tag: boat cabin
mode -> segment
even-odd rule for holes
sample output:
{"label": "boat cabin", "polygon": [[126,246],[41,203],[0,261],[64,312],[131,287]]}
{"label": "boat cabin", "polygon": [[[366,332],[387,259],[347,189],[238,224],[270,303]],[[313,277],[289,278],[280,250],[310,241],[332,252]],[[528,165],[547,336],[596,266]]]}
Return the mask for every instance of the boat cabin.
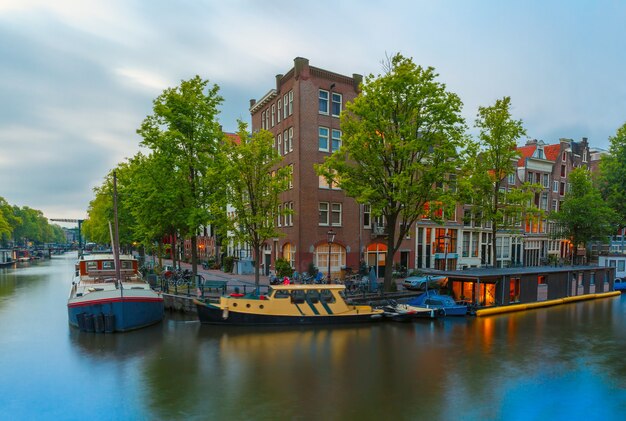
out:
{"label": "boat cabin", "polygon": [[539,267],[505,268],[490,268],[470,269],[458,271],[437,271],[437,275],[445,275],[449,280],[444,287],[456,300],[467,301],[481,307],[496,306],[521,303],[529,303],[583,295],[614,291],[615,267],[587,266],[541,266]]}
{"label": "boat cabin", "polygon": [[[105,282],[114,280],[116,275],[115,270],[115,262],[112,254],[86,255],[77,263],[77,276],[80,276],[81,281]],[[123,281],[130,281],[135,280],[138,276],[138,262],[131,256],[120,256],[120,272]]]}

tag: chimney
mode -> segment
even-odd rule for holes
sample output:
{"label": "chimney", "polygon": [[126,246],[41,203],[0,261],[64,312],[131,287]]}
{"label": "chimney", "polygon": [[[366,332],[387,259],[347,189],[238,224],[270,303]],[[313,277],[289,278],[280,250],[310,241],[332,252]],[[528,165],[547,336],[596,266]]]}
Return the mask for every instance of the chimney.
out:
{"label": "chimney", "polygon": [[295,57],[294,62],[295,78],[298,79],[301,77],[305,80],[309,78],[310,74],[309,64],[309,60],[305,58],[299,57]]}
{"label": "chimney", "polygon": [[251,99],[249,100],[250,106],[251,109],[256,103],[256,99]]}
{"label": "chimney", "polygon": [[360,92],[360,86],[363,80],[363,76],[355,73],[355,74],[352,75],[353,80],[353,84],[355,91]]}
{"label": "chimney", "polygon": [[277,74],[276,77],[276,91],[279,92],[280,92],[281,83],[282,77],[283,79],[283,74]]}

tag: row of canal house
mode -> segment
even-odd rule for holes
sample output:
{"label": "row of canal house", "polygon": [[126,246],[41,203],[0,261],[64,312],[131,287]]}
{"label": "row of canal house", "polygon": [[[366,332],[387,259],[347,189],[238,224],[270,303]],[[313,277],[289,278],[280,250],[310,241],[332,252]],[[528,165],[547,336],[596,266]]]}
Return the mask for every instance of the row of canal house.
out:
{"label": "row of canal house", "polygon": [[543,266],[539,267],[473,269],[457,271],[447,271],[443,273],[447,276],[447,287],[452,296],[459,300],[465,300],[482,307],[529,303],[613,291],[613,287],[615,275],[615,267],[582,266]]}
{"label": "row of canal house", "polygon": [[[361,205],[316,174],[314,167],[341,146],[341,132],[339,116],[346,104],[358,95],[362,76],[357,74],[348,76],[311,66],[306,58],[297,57],[287,73],[276,75],[274,86],[259,99],[250,101],[251,126],[253,131],[264,129],[274,133],[274,148],[284,157],[281,165],[290,167],[292,177],[289,189],[282,194],[280,206],[291,209],[294,213],[275,221],[283,235],[265,243],[261,260],[263,272],[267,274],[278,258],[284,258],[299,272],[307,271],[311,263],[326,274],[329,266],[333,277],[338,276],[345,267],[358,268],[361,261],[374,268],[380,277],[392,267],[451,270],[491,266],[491,225],[473,213],[470,205],[458,205],[444,224],[439,225],[427,219],[419,221],[402,243],[393,263],[386,261],[386,227],[384,219],[372,216],[369,205]],[[526,181],[540,184],[544,189],[534,197],[534,204],[548,213],[558,211],[569,188],[568,175],[577,166],[592,166],[593,157],[587,141],[585,137],[580,142],[561,138],[559,143],[548,145],[541,141],[531,140],[519,149],[522,156],[516,164],[516,172],[505,180],[502,189],[516,188]],[[497,233],[497,267],[539,265],[551,261],[569,262],[573,251],[569,240],[555,240],[550,238],[551,227],[546,218],[527,221],[506,232]],[[227,247],[227,253],[243,261],[252,259],[249,248],[231,241]],[[200,240],[202,257],[215,255],[215,242]]]}

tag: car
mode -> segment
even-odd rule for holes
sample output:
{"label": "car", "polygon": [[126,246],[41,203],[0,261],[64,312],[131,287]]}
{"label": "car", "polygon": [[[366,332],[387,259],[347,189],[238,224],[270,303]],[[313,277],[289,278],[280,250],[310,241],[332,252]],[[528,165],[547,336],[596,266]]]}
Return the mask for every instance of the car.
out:
{"label": "car", "polygon": [[408,277],[404,280],[402,284],[405,289],[417,291],[425,291],[427,287],[430,288],[438,288],[443,281],[447,279],[445,276],[435,275],[419,275],[417,276],[412,276]]}

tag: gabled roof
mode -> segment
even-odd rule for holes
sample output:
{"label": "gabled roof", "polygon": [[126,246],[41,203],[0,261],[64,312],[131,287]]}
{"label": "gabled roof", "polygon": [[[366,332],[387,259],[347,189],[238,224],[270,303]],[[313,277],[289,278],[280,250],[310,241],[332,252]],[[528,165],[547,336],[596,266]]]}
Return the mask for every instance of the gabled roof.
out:
{"label": "gabled roof", "polygon": [[518,161],[517,165],[518,167],[523,166],[526,159],[527,158],[532,157],[537,147],[536,145],[525,145],[527,146],[522,146],[517,148],[517,149],[521,154],[521,156]]}
{"label": "gabled roof", "polygon": [[234,142],[239,145],[240,143],[240,139],[238,135],[234,133],[230,133],[224,132],[224,135]]}
{"label": "gabled roof", "polygon": [[559,155],[560,151],[560,144],[554,144],[552,145],[548,145],[544,146],[544,153],[546,157],[546,159],[552,161],[556,161]]}

